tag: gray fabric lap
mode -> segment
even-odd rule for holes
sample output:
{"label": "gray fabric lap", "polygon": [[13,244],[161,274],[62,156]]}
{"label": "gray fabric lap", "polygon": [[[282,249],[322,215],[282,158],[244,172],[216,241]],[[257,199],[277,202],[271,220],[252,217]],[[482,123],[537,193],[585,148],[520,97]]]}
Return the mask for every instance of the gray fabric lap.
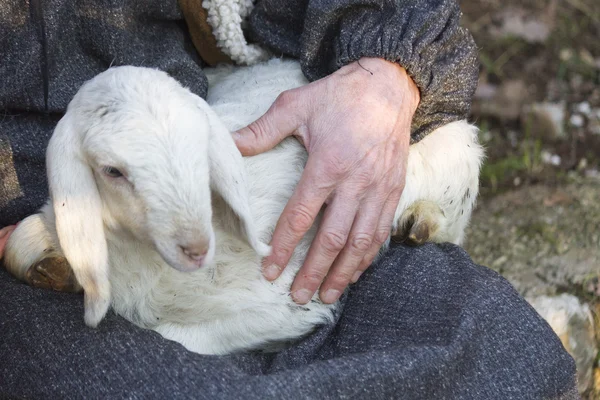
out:
{"label": "gray fabric lap", "polygon": [[202,398],[359,398],[367,394],[372,398],[576,398],[574,364],[551,329],[503,278],[488,269],[475,265],[461,249],[450,245],[427,245],[420,248],[395,246],[343,297],[344,306],[336,323],[318,328],[313,334],[281,352],[273,354],[251,353],[220,357],[196,355],[152,332],[140,329],[112,313],[95,331],[83,325],[82,296],[57,293],[28,287],[13,280],[3,270],[0,276],[0,360],[0,395],[34,397],[99,397],[160,398],[170,396]]}

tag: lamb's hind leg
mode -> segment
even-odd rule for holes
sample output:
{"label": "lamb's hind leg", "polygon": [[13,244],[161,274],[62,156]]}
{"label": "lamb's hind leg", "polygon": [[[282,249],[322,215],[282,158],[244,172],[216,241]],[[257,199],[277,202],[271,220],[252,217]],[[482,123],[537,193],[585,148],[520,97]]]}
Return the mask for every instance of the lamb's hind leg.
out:
{"label": "lamb's hind leg", "polygon": [[44,207],[40,213],[32,215],[23,220],[12,233],[6,245],[4,260],[5,267],[11,274],[33,286],[67,292],[77,292],[81,290],[81,286],[77,282],[70,266],[60,251],[54,231],[53,223],[49,222],[50,212],[49,207]]}
{"label": "lamb's hind leg", "polygon": [[438,234],[445,231],[447,222],[444,213],[438,204],[431,201],[422,200],[412,204],[404,211],[391,235],[391,240],[400,243],[406,243],[412,245],[420,245],[428,241],[436,241]]}
{"label": "lamb's hind leg", "polygon": [[484,152],[477,139],[478,129],[464,121],[456,121],[437,129],[418,143],[410,147],[407,166],[406,185],[396,212],[394,228],[392,234],[397,239],[414,244],[421,244],[427,241],[461,243],[474,206],[478,190],[480,168]]}

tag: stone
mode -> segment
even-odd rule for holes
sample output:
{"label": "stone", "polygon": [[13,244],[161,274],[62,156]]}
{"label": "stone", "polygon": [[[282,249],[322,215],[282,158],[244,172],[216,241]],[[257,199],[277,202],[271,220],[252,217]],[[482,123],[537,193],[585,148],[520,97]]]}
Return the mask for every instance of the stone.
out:
{"label": "stone", "polygon": [[524,108],[522,124],[525,128],[530,130],[533,137],[543,138],[553,140],[566,138],[565,125],[566,107],[564,102],[551,103],[549,102],[544,102],[540,103],[535,103],[525,107]]}
{"label": "stone", "polygon": [[530,43],[541,43],[545,42],[549,35],[551,30],[550,26],[534,15],[528,15],[524,10],[518,9],[510,9],[510,8],[497,15],[500,23],[498,27],[492,25],[489,29],[491,35],[497,38],[512,37],[518,37]]}
{"label": "stone", "polygon": [[595,340],[594,320],[588,305],[581,303],[577,297],[566,293],[555,297],[541,296],[526,299],[534,308],[548,323],[560,339],[566,349],[574,359],[577,367],[578,383],[578,389],[580,393],[584,393],[592,386],[593,378],[594,363],[598,350]]}
{"label": "stone", "polygon": [[594,381],[593,390],[590,396],[588,397],[591,399],[600,399],[600,368],[595,368],[594,371]]}
{"label": "stone", "polygon": [[498,86],[485,82],[480,82],[477,87],[474,96],[475,99],[480,100],[490,100],[495,97],[498,91]]}
{"label": "stone", "polygon": [[577,112],[584,115],[588,117],[592,114],[592,110],[590,105],[589,102],[585,101],[576,105],[575,108],[576,112]]}
{"label": "stone", "polygon": [[545,164],[549,165],[558,166],[561,164],[561,157],[555,154],[550,153],[546,150],[542,150],[540,154],[541,161]]}
{"label": "stone", "polygon": [[473,114],[480,116],[487,116],[497,118],[505,121],[518,120],[520,116],[523,105],[529,100],[528,89],[523,80],[506,80],[498,87],[484,83],[480,83],[480,87],[476,93],[473,106]]}
{"label": "stone", "polygon": [[583,126],[585,122],[585,121],[582,115],[578,114],[573,114],[570,119],[570,124],[575,127],[579,128]]}
{"label": "stone", "polygon": [[589,113],[591,114],[589,126],[588,127],[592,134],[600,135],[600,108],[598,108],[593,110]]}

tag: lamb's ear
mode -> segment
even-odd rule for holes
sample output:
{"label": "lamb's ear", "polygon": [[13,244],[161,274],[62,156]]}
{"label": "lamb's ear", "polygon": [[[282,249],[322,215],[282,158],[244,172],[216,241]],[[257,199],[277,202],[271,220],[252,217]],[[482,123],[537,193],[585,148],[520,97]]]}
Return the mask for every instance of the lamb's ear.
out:
{"label": "lamb's ear", "polygon": [[201,105],[201,109],[207,114],[210,127],[210,132],[208,150],[209,158],[211,187],[214,191],[218,192],[229,208],[226,218],[230,229],[245,239],[260,256],[268,256],[271,250],[268,245],[260,241],[250,209],[246,173],[242,157],[229,131],[215,113],[206,105]]}
{"label": "lamb's ear", "polygon": [[50,195],[56,218],[56,228],[60,245],[65,256],[73,270],[78,281],[84,289],[85,321],[88,326],[95,327],[104,318],[110,303],[110,286],[108,276],[108,265],[107,246],[103,227],[101,202],[93,173],[84,156],[81,145],[83,138],[77,127],[73,111],[67,111],[66,115],[60,120],[49,143],[46,155],[46,162]]}

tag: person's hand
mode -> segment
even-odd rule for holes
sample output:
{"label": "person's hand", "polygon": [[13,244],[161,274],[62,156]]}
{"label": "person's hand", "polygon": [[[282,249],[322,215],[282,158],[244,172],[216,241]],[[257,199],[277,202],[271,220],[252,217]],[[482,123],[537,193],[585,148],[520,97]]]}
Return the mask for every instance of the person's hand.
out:
{"label": "person's hand", "polygon": [[1,229],[0,230],[0,261],[3,257],[4,249],[7,241],[10,236],[10,235],[14,230],[16,227],[16,225],[10,225],[12,226],[7,226]]}
{"label": "person's hand", "polygon": [[254,155],[271,149],[287,136],[294,135],[303,143],[309,154],[306,166],[295,192],[289,200],[276,226],[271,244],[274,252],[262,262],[265,278],[275,280],[287,264],[296,246],[313,223],[323,204],[327,204],[322,222],[304,263],[297,275],[291,289],[292,296],[297,303],[306,304],[321,284],[320,297],[324,303],[334,303],[350,282],[355,282],[370,265],[389,235],[394,214],[404,187],[411,121],[419,100],[418,89],[402,67],[382,59],[364,58],[342,68],[331,75],[302,87],[282,93],[268,111],[258,120],[234,134],[237,145],[243,155]]}

